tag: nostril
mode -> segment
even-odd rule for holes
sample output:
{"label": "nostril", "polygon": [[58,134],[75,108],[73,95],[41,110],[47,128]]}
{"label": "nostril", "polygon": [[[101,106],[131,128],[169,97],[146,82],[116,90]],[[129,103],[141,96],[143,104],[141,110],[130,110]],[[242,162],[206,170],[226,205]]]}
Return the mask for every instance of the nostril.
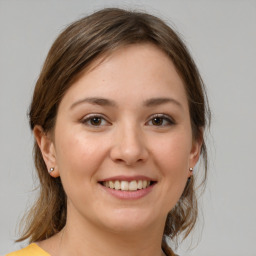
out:
{"label": "nostril", "polygon": [[117,163],[123,163],[129,166],[133,166],[134,164],[139,163],[145,162],[148,157],[148,152],[143,142],[138,138],[130,139],[126,136],[124,136],[120,139],[118,144],[114,145],[110,152],[110,156],[113,161]]}
{"label": "nostril", "polygon": [[130,157],[122,157],[124,158],[119,158],[113,159],[114,162],[119,163],[123,163],[128,166],[133,166],[139,163],[143,163],[144,161],[144,159],[140,158],[139,159],[135,159]]}

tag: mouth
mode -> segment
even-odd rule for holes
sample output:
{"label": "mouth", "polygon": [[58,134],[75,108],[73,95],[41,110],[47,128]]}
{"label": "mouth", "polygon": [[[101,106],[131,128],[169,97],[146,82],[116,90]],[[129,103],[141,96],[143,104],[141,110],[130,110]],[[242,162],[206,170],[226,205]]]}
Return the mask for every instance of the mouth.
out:
{"label": "mouth", "polygon": [[142,190],[148,188],[156,183],[156,181],[144,180],[133,180],[129,181],[123,180],[109,180],[105,181],[99,182],[102,186],[115,190],[124,191],[135,191]]}

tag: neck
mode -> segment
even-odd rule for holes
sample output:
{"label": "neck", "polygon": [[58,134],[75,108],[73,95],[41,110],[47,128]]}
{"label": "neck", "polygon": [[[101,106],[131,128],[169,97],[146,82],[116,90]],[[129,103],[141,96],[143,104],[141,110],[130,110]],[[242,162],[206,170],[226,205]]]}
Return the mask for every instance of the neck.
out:
{"label": "neck", "polygon": [[164,223],[161,225],[152,225],[142,230],[116,231],[106,229],[98,227],[89,222],[89,223],[83,220],[81,226],[81,219],[80,222],[77,218],[67,219],[67,223],[60,236],[60,243],[58,255],[66,256],[67,255],[89,255],[100,256],[104,255],[119,256],[140,256],[144,255],[151,256],[160,256],[164,255],[161,248],[162,238]]}

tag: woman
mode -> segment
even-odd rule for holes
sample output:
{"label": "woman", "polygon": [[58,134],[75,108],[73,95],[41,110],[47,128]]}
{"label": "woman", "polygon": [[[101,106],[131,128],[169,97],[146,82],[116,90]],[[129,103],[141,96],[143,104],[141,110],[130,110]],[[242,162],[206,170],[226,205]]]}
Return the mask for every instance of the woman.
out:
{"label": "woman", "polygon": [[40,181],[40,196],[27,216],[27,225],[24,233],[18,241],[29,239],[31,245],[21,250],[8,255],[16,255],[128,255],[175,255],[166,242],[166,237],[173,239],[182,233],[186,237],[194,226],[197,218],[197,202],[195,196],[193,170],[201,154],[206,164],[206,151],[203,132],[206,125],[209,112],[203,84],[196,67],[186,48],[176,33],[161,20],[148,14],[127,11],[119,9],[103,9],[70,25],[57,39],[50,50],[35,88],[30,110],[30,125],[35,137],[34,158]]}

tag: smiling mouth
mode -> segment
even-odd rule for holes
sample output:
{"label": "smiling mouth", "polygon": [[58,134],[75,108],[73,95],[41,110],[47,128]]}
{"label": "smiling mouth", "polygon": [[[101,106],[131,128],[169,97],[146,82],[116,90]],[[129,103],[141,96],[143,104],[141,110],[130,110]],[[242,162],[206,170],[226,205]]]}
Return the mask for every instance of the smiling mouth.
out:
{"label": "smiling mouth", "polygon": [[128,191],[135,191],[145,189],[152,185],[156,183],[155,181],[143,180],[134,180],[130,181],[112,180],[114,181],[109,180],[111,181],[106,181],[100,182],[101,185],[108,188],[115,190]]}

